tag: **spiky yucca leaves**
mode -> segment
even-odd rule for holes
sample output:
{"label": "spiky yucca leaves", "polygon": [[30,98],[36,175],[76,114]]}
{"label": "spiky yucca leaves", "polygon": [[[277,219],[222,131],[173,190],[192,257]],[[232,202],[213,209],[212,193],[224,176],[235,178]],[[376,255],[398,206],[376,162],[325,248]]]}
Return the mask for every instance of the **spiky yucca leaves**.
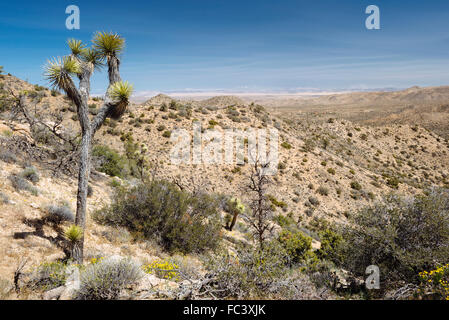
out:
{"label": "spiky yucca leaves", "polygon": [[85,50],[85,46],[82,42],[81,40],[77,40],[72,38],[67,41],[67,43],[72,53],[75,57],[79,57],[84,51]]}
{"label": "spiky yucca leaves", "polygon": [[114,83],[110,87],[108,93],[110,97],[116,104],[114,110],[109,114],[113,119],[117,119],[121,117],[126,110],[129,103],[129,99],[133,91],[133,86],[127,81],[122,81]]}
{"label": "spiky yucca leaves", "polygon": [[109,57],[118,55],[124,50],[125,40],[117,34],[109,32],[97,32],[94,36],[93,41],[92,39],[93,44],[93,48],[97,51],[101,53],[102,57]]}
{"label": "spiky yucca leaves", "polygon": [[113,83],[109,89],[109,94],[112,100],[117,101],[128,101],[133,91],[133,85],[132,85],[127,81],[120,81],[120,82]]}
{"label": "spiky yucca leaves", "polygon": [[75,243],[81,240],[83,234],[82,230],[79,226],[75,225],[72,225],[66,229],[64,233],[65,238],[71,242],[71,243]]}
{"label": "spiky yucca leaves", "polygon": [[69,56],[61,58],[53,58],[53,60],[49,60],[44,68],[44,75],[53,87],[63,90],[67,92],[69,89],[73,88],[74,84],[71,76],[81,73],[81,67],[79,62],[75,59]]}
{"label": "spiky yucca leaves", "polygon": [[86,48],[83,52],[81,56],[83,61],[88,63],[89,64],[94,68],[92,69],[100,69],[104,66],[103,62],[103,58],[101,53],[91,48]]}

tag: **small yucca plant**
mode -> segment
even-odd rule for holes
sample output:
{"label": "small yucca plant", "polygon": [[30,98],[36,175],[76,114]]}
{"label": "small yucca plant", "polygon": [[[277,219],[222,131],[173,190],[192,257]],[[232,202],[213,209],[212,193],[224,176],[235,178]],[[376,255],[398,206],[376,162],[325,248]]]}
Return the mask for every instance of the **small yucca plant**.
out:
{"label": "small yucca plant", "polygon": [[101,32],[97,32],[94,36],[93,41],[93,47],[96,51],[100,52],[103,57],[117,56],[119,54],[123,51],[125,44],[125,40],[117,34],[113,33]]}
{"label": "small yucca plant", "polygon": [[232,198],[231,201],[233,204],[235,208],[235,209],[239,211],[239,213],[244,213],[245,209],[245,207],[244,205],[239,198]]}
{"label": "small yucca plant", "polygon": [[129,99],[133,91],[133,86],[129,82],[125,81],[126,82],[121,81],[119,82],[113,83],[109,89],[109,97],[114,101],[118,103],[111,114],[111,118],[118,119],[124,113],[129,102]]}
{"label": "small yucca plant", "polygon": [[109,90],[109,94],[112,100],[117,101],[122,101],[127,102],[129,99],[133,91],[133,85],[132,85],[127,81],[119,81],[121,82],[117,82],[112,85],[111,86]]}
{"label": "small yucca plant", "polygon": [[70,38],[67,42],[68,45],[72,53],[75,57],[78,57],[86,50],[84,45],[81,40],[71,39]]}
{"label": "small yucca plant", "polygon": [[79,226],[75,225],[71,225],[65,230],[64,235],[66,239],[72,243],[76,243],[76,242],[80,241],[83,235],[82,229]]}
{"label": "small yucca plant", "polygon": [[103,62],[103,58],[100,52],[97,51],[91,48],[87,48],[89,49],[86,49],[82,52],[81,57],[83,61],[88,63],[95,69],[99,69],[103,67],[104,66]]}

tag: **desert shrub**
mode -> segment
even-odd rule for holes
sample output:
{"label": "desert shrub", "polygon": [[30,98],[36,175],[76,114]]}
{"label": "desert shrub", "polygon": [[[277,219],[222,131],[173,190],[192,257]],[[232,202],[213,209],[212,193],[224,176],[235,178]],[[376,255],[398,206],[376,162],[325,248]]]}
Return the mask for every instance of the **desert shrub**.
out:
{"label": "desert shrub", "polygon": [[387,179],[387,185],[392,188],[394,189],[398,189],[399,188],[399,184],[400,182],[398,178],[396,177],[391,177]]}
{"label": "desert shrub", "polygon": [[9,203],[9,199],[7,195],[6,195],[0,191],[0,204],[7,204]]}
{"label": "desert shrub", "polygon": [[209,125],[214,126],[220,124],[218,122],[212,119],[210,120],[209,121]]}
{"label": "desert shrub", "polygon": [[37,85],[38,84],[34,85],[34,89],[37,91],[43,91],[48,89],[43,86]]}
{"label": "desert shrub", "polygon": [[81,274],[80,281],[80,288],[75,295],[75,299],[80,300],[112,300],[117,299],[124,288],[138,281],[143,275],[142,271],[138,265],[128,260],[124,259],[117,260],[115,259],[103,259],[98,262],[89,264]]}
{"label": "desert shrub", "polygon": [[423,271],[419,273],[420,283],[420,288],[418,292],[417,292],[419,296],[430,296],[434,299],[445,300],[449,300],[449,263],[432,270],[428,271]]}
{"label": "desert shrub", "polygon": [[285,202],[277,200],[274,196],[270,195],[267,195],[268,200],[275,206],[278,207],[282,208],[286,208],[287,206],[287,204]]}
{"label": "desert shrub", "polygon": [[38,190],[33,186],[25,179],[18,175],[13,174],[7,177],[11,181],[11,183],[15,190],[19,191],[24,190],[29,192],[34,195],[38,195]]}
{"label": "desert shrub", "polygon": [[284,230],[279,234],[278,240],[287,253],[291,262],[295,264],[298,263],[304,259],[306,253],[311,250],[312,239],[308,236],[304,236],[301,232],[295,232]]}
{"label": "desert shrub", "polygon": [[57,224],[59,224],[63,222],[74,222],[75,220],[75,216],[71,210],[67,205],[51,205],[47,207],[46,211],[46,215],[45,219],[50,222]]}
{"label": "desert shrub", "polygon": [[106,146],[98,145],[93,148],[92,153],[98,171],[105,173],[111,176],[123,177],[127,174],[125,172],[126,160],[119,153],[112,149]]}
{"label": "desert shrub", "polygon": [[166,279],[172,281],[180,281],[179,268],[177,264],[165,259],[166,260],[161,260],[155,261],[147,265],[143,266],[144,273],[153,274],[162,279]]}
{"label": "desert shrub", "polygon": [[9,151],[5,150],[1,150],[0,153],[0,160],[1,160],[7,163],[13,163],[17,162],[17,158],[16,155]]}
{"label": "desert shrub", "polygon": [[171,131],[167,130],[163,132],[162,136],[166,138],[170,138],[171,136]]}
{"label": "desert shrub", "polygon": [[275,221],[282,227],[284,228],[288,228],[290,226],[295,224],[292,214],[288,214],[287,217],[281,214],[275,217]]}
{"label": "desert shrub", "polygon": [[331,168],[328,168],[327,171],[329,174],[334,175],[335,175],[336,172],[335,169]]}
{"label": "desert shrub", "polygon": [[21,172],[20,176],[34,183],[37,183],[40,179],[37,169],[33,167],[27,167]]}
{"label": "desert shrub", "polygon": [[231,257],[227,252],[210,258],[206,263],[206,267],[210,273],[216,280],[217,295],[221,298],[245,298],[258,297],[262,296],[267,298],[271,288],[283,280],[287,279],[287,267],[288,255],[280,244],[277,241],[267,242],[264,248],[239,247],[237,253],[237,257]]}
{"label": "desert shrub", "polygon": [[159,111],[163,111],[164,112],[168,111],[168,105],[167,107],[166,103],[163,103],[159,109]]}
{"label": "desert shrub", "polygon": [[189,120],[192,115],[192,108],[187,106],[181,106],[178,112],[178,116],[181,117],[183,117]]}
{"label": "desert shrub", "polygon": [[38,266],[33,269],[27,282],[27,287],[46,291],[56,288],[65,284],[67,277],[67,264],[57,261],[55,262],[48,262],[42,263]]}
{"label": "desert shrub", "polygon": [[310,196],[308,199],[309,203],[314,206],[318,206],[320,203],[320,202],[316,197]]}
{"label": "desert shrub", "polygon": [[0,300],[6,300],[9,298],[13,291],[13,284],[8,281],[2,278],[0,278]]}
{"label": "desert shrub", "polygon": [[207,194],[199,194],[193,195],[180,190],[176,185],[163,181],[155,181],[142,184],[127,191],[119,189],[113,204],[97,212],[93,217],[98,221],[106,224],[126,227],[136,238],[155,239],[168,251],[179,251],[185,253],[202,251],[215,248],[218,244],[220,237],[221,222],[217,210],[218,205],[216,200]]}
{"label": "desert shrub", "polygon": [[36,125],[31,128],[31,134],[34,140],[38,143],[44,144],[46,145],[50,145],[54,144],[55,140],[55,137],[51,131],[46,127],[42,125]]}
{"label": "desert shrub", "polygon": [[427,195],[405,198],[392,195],[386,196],[383,202],[367,207],[350,217],[352,223],[343,228],[342,236],[344,241],[341,247],[341,253],[344,266],[357,275],[363,275],[367,266],[376,265],[383,271],[381,280],[387,283],[396,283],[402,281],[409,283],[418,281],[417,273],[437,268],[439,264],[447,263],[449,258],[449,194],[447,190],[432,189]]}
{"label": "desert shrub", "polygon": [[304,143],[303,148],[302,146],[304,152],[311,152],[315,149],[316,145],[313,139],[307,139],[303,141],[305,142]]}
{"label": "desert shrub", "polygon": [[178,108],[178,103],[176,101],[172,100],[171,102],[170,100],[169,109],[173,110],[177,110]]}
{"label": "desert shrub", "polygon": [[351,188],[355,190],[359,191],[363,188],[362,187],[357,181],[352,181],[350,184]]}
{"label": "desert shrub", "polygon": [[87,196],[90,197],[92,196],[94,192],[92,186],[90,185],[88,185]]}
{"label": "desert shrub", "polygon": [[237,174],[237,173],[240,174],[241,172],[241,167],[237,166],[232,169],[231,170],[232,173]]}
{"label": "desert shrub", "polygon": [[343,239],[340,233],[333,229],[328,227],[318,232],[319,237],[321,245],[319,249],[315,253],[319,259],[326,259],[337,263],[342,260],[339,256],[339,249]]}
{"label": "desert shrub", "polygon": [[319,194],[323,196],[328,196],[329,193],[329,189],[327,187],[321,186],[315,191]]}
{"label": "desert shrub", "polygon": [[292,148],[291,144],[287,143],[289,142],[284,141],[281,145],[282,147],[286,149],[290,149]]}

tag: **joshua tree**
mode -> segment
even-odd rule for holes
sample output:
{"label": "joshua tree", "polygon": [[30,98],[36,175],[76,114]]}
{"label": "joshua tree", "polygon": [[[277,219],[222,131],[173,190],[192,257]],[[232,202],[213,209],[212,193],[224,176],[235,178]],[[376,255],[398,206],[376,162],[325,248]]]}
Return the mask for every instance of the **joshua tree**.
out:
{"label": "joshua tree", "polygon": [[[80,149],[76,218],[75,223],[81,230],[81,240],[74,243],[73,257],[76,262],[81,264],[83,260],[84,234],[86,218],[88,184],[90,172],[90,161],[91,145],[94,135],[108,117],[119,118],[125,111],[129,103],[129,98],[132,92],[132,86],[127,82],[122,82],[119,71],[120,61],[119,56],[124,48],[124,39],[117,34],[102,32],[97,32],[92,40],[93,46],[88,48],[79,40],[72,39],[68,40],[68,45],[71,51],[71,55],[60,58],[55,58],[45,66],[45,76],[54,88],[64,91],[76,106],[82,134]],[[99,112],[92,120],[89,118],[88,103],[90,91],[90,79],[94,71],[102,67],[105,62],[108,68],[109,85],[105,95],[104,103]],[[79,78],[79,87],[75,85],[73,77]]]}
{"label": "joshua tree", "polygon": [[243,214],[245,211],[245,207],[243,203],[237,198],[232,198],[230,201],[231,210],[230,210],[232,214],[232,219],[228,228],[230,232],[231,231],[232,231],[235,225],[239,214]]}

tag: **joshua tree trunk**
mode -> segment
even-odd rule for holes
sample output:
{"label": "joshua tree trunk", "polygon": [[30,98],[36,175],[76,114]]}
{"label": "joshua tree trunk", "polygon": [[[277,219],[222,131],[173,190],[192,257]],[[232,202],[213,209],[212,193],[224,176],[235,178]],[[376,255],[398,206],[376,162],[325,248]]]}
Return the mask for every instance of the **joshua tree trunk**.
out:
{"label": "joshua tree trunk", "polygon": [[82,239],[74,243],[73,258],[78,264],[82,264],[83,260],[84,238],[84,233],[86,222],[87,200],[88,186],[90,171],[90,153],[92,136],[91,125],[88,113],[88,103],[90,87],[90,78],[93,71],[87,66],[79,76],[80,82],[80,86],[81,102],[78,106],[77,111],[82,133],[82,139],[80,149],[80,154],[78,180],[77,205],[75,223],[82,229]]}
{"label": "joshua tree trunk", "polygon": [[77,263],[82,264],[83,258],[84,237],[84,233],[86,221],[87,201],[88,186],[90,171],[90,160],[91,138],[91,133],[90,128],[85,131],[83,129],[83,135],[81,145],[79,167],[78,182],[77,203],[76,218],[75,222],[82,230],[83,235],[81,240],[75,243],[74,248],[74,252],[73,258]]}
{"label": "joshua tree trunk", "polygon": [[82,229],[83,236],[81,240],[75,243],[74,250],[74,259],[78,264],[82,264],[83,260],[84,246],[84,232],[86,223],[87,201],[88,185],[90,173],[91,153],[91,149],[92,141],[97,131],[102,125],[107,117],[112,114],[115,117],[120,117],[124,110],[118,111],[120,105],[114,104],[109,95],[109,88],[115,83],[121,81],[119,70],[119,58],[112,57],[108,59],[108,66],[109,84],[105,99],[105,104],[91,123],[88,114],[88,102],[90,85],[89,80],[91,75],[88,70],[80,76],[80,90],[83,100],[78,110],[78,115],[82,131],[82,137],[80,155],[78,181],[77,206],[75,223]]}
{"label": "joshua tree trunk", "polygon": [[232,230],[236,223],[239,212],[234,212],[232,220],[229,227],[229,231],[233,231]]}

